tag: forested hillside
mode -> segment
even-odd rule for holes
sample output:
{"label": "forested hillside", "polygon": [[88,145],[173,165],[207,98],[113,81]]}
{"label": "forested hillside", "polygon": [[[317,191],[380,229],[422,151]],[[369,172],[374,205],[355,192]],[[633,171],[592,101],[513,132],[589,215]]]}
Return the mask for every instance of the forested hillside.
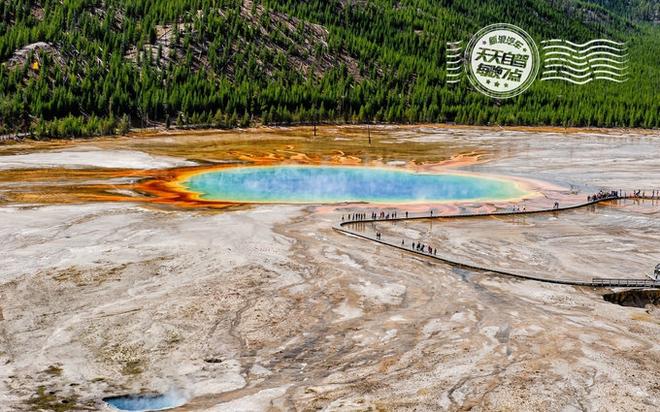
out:
{"label": "forested hillside", "polygon": [[[507,124],[660,128],[660,28],[658,24],[658,2],[643,0],[614,1],[544,0],[457,1],[321,0],[2,0],[0,4],[0,133],[30,132],[37,136],[79,136],[125,132],[129,127],[204,124],[220,127],[311,122],[454,122],[470,124]],[[471,90],[467,84],[446,85],[444,64],[446,41],[466,40],[480,27],[495,22],[510,22],[527,30],[537,41],[558,37],[580,42],[600,37],[629,42],[631,80],[624,84],[596,81],[580,87],[559,82],[537,82],[525,93],[510,100],[496,101]]]}

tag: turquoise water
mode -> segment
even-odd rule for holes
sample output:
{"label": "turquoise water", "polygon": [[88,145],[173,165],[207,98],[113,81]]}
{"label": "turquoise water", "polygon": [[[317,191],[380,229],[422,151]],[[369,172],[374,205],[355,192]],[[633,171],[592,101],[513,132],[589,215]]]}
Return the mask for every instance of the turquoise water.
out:
{"label": "turquoise water", "polygon": [[250,203],[333,203],[362,201],[376,203],[400,203],[431,202],[488,199],[503,199],[517,197],[525,193],[514,182],[489,178],[463,175],[419,173],[403,170],[379,168],[326,166],[270,166],[258,167],[230,168],[207,172],[192,176],[182,183],[187,189],[200,195],[201,199]]}
{"label": "turquoise water", "polygon": [[174,408],[185,404],[185,398],[174,392],[173,393],[146,395],[129,395],[105,398],[104,401],[114,409],[120,411],[143,412],[156,411],[160,411]]}

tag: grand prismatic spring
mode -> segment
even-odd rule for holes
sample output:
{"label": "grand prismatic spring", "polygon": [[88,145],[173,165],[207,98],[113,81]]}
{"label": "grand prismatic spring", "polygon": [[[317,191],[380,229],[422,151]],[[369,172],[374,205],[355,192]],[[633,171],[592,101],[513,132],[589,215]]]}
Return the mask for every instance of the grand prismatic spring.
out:
{"label": "grand prismatic spring", "polygon": [[[139,410],[168,408],[175,411],[348,410],[531,410],[555,411],[588,410],[659,410],[660,320],[655,295],[618,294],[621,288],[599,289],[522,280],[454,266],[333,230],[344,215],[377,213],[446,214],[530,210],[581,203],[600,190],[660,190],[660,137],[657,132],[545,129],[382,127],[319,127],[315,137],[310,127],[228,131],[146,132],[125,137],[76,141],[18,142],[0,147],[0,410]],[[574,210],[534,215],[355,223],[350,230],[366,237],[378,233],[391,244],[428,244],[444,255],[479,266],[534,276],[581,281],[599,277],[647,279],[660,259],[660,200],[625,199],[609,201]]]}
{"label": "grand prismatic spring", "polygon": [[446,201],[493,200],[516,198],[526,193],[514,182],[499,179],[453,174],[414,173],[406,170],[360,167],[325,166],[272,166],[267,167],[235,168],[224,168],[218,171],[204,172],[192,176],[182,183],[186,189],[198,194],[200,199],[238,202],[243,203],[330,203],[353,202],[388,203],[434,203]]}

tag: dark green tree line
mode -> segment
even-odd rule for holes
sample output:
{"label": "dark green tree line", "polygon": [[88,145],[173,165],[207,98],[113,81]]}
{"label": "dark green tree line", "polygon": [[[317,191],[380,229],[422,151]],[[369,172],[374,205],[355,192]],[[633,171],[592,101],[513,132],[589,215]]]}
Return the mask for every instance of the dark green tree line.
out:
{"label": "dark green tree line", "polygon": [[[344,122],[454,122],[472,124],[592,126],[660,128],[660,27],[644,20],[657,11],[650,2],[634,0],[638,13],[606,0],[588,2],[575,0],[551,1],[538,0],[487,2],[473,0],[447,1],[410,0],[406,1],[376,0],[362,2],[271,0],[245,2],[238,0],[4,0],[0,7],[0,133],[29,131],[38,136],[79,136],[120,133],[127,125],[192,124],[233,127],[257,123],[274,124],[321,121]],[[494,101],[471,90],[466,83],[453,86],[445,84],[445,42],[468,38],[476,29],[494,22],[509,22],[527,29],[536,40],[557,37],[583,41],[601,36],[629,42],[631,80],[623,85],[597,81],[583,86],[537,81],[526,93],[513,99]]]}

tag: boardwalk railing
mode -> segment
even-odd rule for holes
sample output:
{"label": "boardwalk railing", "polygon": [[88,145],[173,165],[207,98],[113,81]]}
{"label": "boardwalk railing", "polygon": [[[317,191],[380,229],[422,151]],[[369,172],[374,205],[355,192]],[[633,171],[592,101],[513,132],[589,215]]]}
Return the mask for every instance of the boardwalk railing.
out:
{"label": "boardwalk railing", "polygon": [[657,191],[650,191],[653,196],[627,195],[607,196],[572,205],[526,211],[503,211],[487,213],[468,213],[448,215],[418,214],[413,215],[409,214],[402,217],[380,218],[368,218],[344,220],[332,228],[337,231],[385,245],[463,268],[469,269],[522,279],[549,283],[600,288],[607,287],[660,288],[660,281],[655,281],[651,279],[620,279],[594,278],[590,281],[582,281],[569,279],[545,278],[515,273],[493,268],[489,268],[447,257],[440,256],[411,248],[394,242],[389,242],[380,238],[349,230],[346,226],[358,223],[366,223],[428,219],[448,219],[516,215],[525,215],[557,212],[581,208],[608,201],[628,199],[655,200],[660,199],[660,194],[656,195]]}
{"label": "boardwalk railing", "polygon": [[656,281],[651,279],[624,279],[602,278],[592,278],[592,285],[595,287],[632,287],[655,288],[660,288],[660,281]]}

